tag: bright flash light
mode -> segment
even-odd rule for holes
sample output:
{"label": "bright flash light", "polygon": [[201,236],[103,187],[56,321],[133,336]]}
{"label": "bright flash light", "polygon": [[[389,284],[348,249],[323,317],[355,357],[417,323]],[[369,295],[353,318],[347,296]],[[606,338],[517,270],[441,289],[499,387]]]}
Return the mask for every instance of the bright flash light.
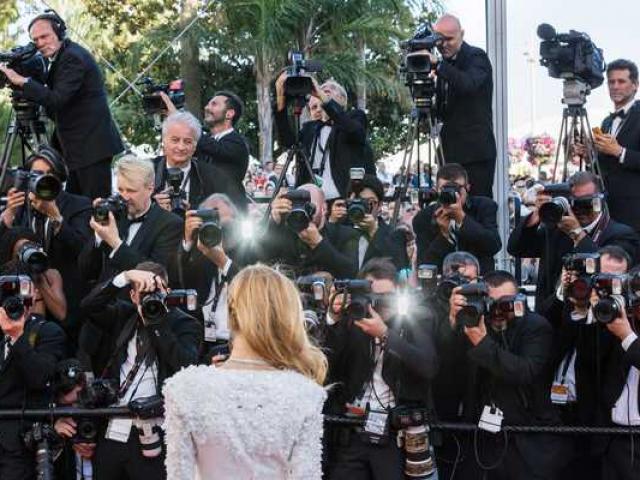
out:
{"label": "bright flash light", "polygon": [[241,220],[240,229],[241,235],[243,240],[252,240],[255,234],[255,230],[254,225],[252,221],[248,219]]}
{"label": "bright flash light", "polygon": [[397,298],[397,314],[400,316],[408,316],[410,310],[411,302],[409,295],[405,293],[400,293]]}

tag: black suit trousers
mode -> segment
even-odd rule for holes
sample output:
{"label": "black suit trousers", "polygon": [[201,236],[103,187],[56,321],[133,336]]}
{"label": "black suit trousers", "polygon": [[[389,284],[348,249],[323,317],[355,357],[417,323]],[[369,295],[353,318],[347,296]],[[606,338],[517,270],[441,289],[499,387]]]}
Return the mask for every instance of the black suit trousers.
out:
{"label": "black suit trousers", "polygon": [[27,451],[23,448],[13,451],[7,450],[0,445],[0,479],[5,480],[30,480],[35,479],[35,454]]}
{"label": "black suit trousers", "polygon": [[603,464],[602,480],[638,480],[640,477],[640,435],[633,435],[633,443],[630,435],[616,435],[612,439],[605,454]]}
{"label": "black suit trousers", "polygon": [[111,166],[112,156],[98,162],[70,172],[66,187],[67,192],[79,195],[83,195],[92,199],[99,198],[105,198],[112,194],[112,181]]}
{"label": "black suit trousers", "polygon": [[493,189],[495,170],[495,159],[490,159],[484,162],[477,162],[463,165],[468,174],[469,181],[471,188],[470,195],[493,198]]}
{"label": "black suit trousers", "polygon": [[339,447],[335,460],[335,464],[328,475],[329,480],[404,480],[404,455],[397,445],[394,434],[385,446],[372,445],[363,441],[358,432],[351,432],[348,445]]}
{"label": "black suit trousers", "polygon": [[163,480],[167,478],[166,471],[164,465],[165,453],[163,447],[163,453],[157,457],[149,458],[143,456],[137,431],[133,427],[127,443],[123,443],[103,438],[98,441],[94,458],[95,480]]}

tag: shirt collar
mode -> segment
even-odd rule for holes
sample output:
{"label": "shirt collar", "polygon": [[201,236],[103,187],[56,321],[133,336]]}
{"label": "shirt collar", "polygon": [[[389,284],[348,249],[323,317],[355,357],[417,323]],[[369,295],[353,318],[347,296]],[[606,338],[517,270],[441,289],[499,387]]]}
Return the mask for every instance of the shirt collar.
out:
{"label": "shirt collar", "polygon": [[224,131],[218,133],[214,135],[215,140],[219,140],[223,137],[227,135],[233,131],[235,129],[232,127]]}
{"label": "shirt collar", "polygon": [[617,109],[616,112],[616,113],[619,111],[624,111],[625,115],[629,113],[630,108],[634,105],[635,101],[635,97],[634,97],[621,108]]}
{"label": "shirt collar", "polygon": [[586,232],[590,235],[594,232],[593,231],[600,220],[602,216],[602,213],[600,213],[594,221],[590,224],[585,227],[583,227]]}

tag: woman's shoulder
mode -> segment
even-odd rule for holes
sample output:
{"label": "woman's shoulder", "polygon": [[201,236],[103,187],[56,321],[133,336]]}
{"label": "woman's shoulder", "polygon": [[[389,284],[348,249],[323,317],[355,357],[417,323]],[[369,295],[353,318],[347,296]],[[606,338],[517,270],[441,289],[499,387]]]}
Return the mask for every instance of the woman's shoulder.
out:
{"label": "woman's shoulder", "polygon": [[182,369],[166,380],[163,389],[163,393],[165,397],[178,396],[190,391],[193,388],[208,382],[212,376],[213,367],[205,365],[193,365]]}

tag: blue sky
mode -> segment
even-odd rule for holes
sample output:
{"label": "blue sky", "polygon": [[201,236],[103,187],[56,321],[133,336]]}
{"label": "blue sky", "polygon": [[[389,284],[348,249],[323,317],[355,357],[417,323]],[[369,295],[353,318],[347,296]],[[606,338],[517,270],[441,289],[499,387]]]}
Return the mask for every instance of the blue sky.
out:
{"label": "blue sky", "polygon": [[[509,110],[509,121],[510,133],[519,136],[528,133],[531,129],[532,116],[536,132],[546,131],[557,137],[563,107],[560,101],[562,94],[562,81],[548,77],[547,70],[537,63],[539,43],[535,30],[540,23],[551,23],[559,33],[572,29],[586,32],[603,51],[607,61],[622,57],[640,62],[640,46],[637,23],[640,16],[640,3],[636,0],[620,0],[610,3],[592,0],[507,0],[507,11]],[[459,17],[465,30],[465,37],[468,42],[485,48],[485,0],[445,0],[448,10]],[[589,117],[592,124],[598,124],[611,108],[606,86],[604,84],[590,94],[587,105]],[[532,52],[535,63],[528,63],[524,52]]]}

